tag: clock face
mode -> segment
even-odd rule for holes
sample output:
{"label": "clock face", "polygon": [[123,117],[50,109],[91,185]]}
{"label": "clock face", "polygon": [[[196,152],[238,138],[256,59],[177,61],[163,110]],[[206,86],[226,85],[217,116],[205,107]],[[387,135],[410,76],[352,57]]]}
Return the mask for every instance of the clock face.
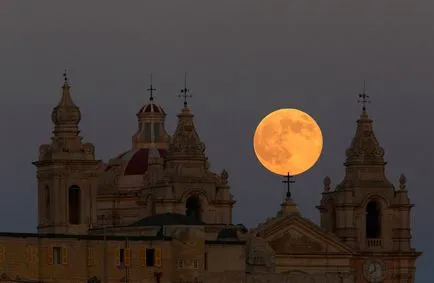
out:
{"label": "clock face", "polygon": [[386,269],[385,265],[381,261],[375,260],[374,261],[370,261],[365,264],[364,267],[364,274],[366,279],[371,283],[378,283],[382,281],[385,277]]}

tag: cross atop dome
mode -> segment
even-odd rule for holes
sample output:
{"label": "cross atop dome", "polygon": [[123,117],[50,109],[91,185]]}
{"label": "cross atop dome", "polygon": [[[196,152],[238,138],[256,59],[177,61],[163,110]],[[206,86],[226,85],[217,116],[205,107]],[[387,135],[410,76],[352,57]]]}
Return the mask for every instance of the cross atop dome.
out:
{"label": "cross atop dome", "polygon": [[187,94],[190,92],[190,89],[187,88],[187,73],[185,73],[184,82],[184,87],[185,88],[181,89],[181,93],[177,96],[180,97],[182,97],[184,100],[184,107],[186,108],[188,103],[187,102],[188,98],[191,98],[192,96],[191,94]]}
{"label": "cross atop dome", "polygon": [[150,75],[150,87],[146,90],[148,91],[150,95],[150,99],[148,99],[152,102],[154,98],[154,93],[157,89],[156,90],[153,86],[152,76],[152,72]]}
{"label": "cross atop dome", "polygon": [[284,181],[283,179],[282,183],[287,184],[286,200],[290,200],[291,198],[291,194],[290,187],[291,189],[291,184],[295,183],[294,176],[290,175],[289,171],[288,174],[284,176]]}
{"label": "cross atop dome", "polygon": [[291,184],[295,183],[294,176],[290,175],[289,171],[284,177],[283,175],[284,179],[282,183],[286,184],[287,188],[286,197],[282,204],[281,205],[281,209],[278,213],[278,215],[283,216],[285,216],[291,214],[299,214],[299,212],[294,202],[291,197],[291,193],[290,188],[291,188]]}

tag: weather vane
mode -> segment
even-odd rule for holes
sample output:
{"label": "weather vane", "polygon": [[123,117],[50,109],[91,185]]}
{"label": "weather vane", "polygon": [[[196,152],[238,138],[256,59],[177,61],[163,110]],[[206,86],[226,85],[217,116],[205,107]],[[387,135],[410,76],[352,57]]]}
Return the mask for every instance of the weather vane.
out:
{"label": "weather vane", "polygon": [[365,92],[365,81],[364,79],[363,91],[360,95],[359,93],[359,98],[358,102],[361,103],[362,103],[362,110],[365,111],[366,111],[366,104],[370,103],[371,101],[370,102],[370,98]]}
{"label": "weather vane", "polygon": [[67,70],[65,67],[63,75],[64,79],[64,83],[63,88],[69,88],[69,80],[67,74]]}
{"label": "weather vane", "polygon": [[281,182],[287,184],[286,200],[290,200],[291,198],[291,194],[290,187],[291,189],[291,184],[295,183],[294,176],[290,175],[288,171],[287,175],[284,176],[284,180]]}
{"label": "weather vane", "polygon": [[191,90],[187,88],[187,73],[185,73],[184,83],[184,87],[185,88],[181,89],[181,94],[178,95],[178,97],[182,97],[184,100],[184,107],[187,107],[187,99],[192,97],[192,95],[187,93],[191,92],[189,91]]}
{"label": "weather vane", "polygon": [[157,91],[155,90],[157,89],[153,88],[152,79],[152,72],[150,75],[150,86],[147,90],[150,94],[150,101],[152,102],[154,98],[153,95],[154,95],[154,91]]}
{"label": "weather vane", "polygon": [[67,70],[65,67],[63,75],[64,79],[64,82],[67,83],[68,83]]}

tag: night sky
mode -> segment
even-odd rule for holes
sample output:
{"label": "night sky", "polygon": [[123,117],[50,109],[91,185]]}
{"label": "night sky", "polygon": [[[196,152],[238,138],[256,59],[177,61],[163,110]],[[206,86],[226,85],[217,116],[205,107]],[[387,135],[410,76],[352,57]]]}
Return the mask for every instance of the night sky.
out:
{"label": "night sky", "polygon": [[345,151],[353,137],[361,106],[356,102],[366,79],[366,91],[373,102],[367,106],[370,117],[374,119],[374,131],[386,153],[387,172],[390,182],[397,184],[400,173],[406,174],[410,198],[416,205],[413,215],[414,246],[425,253],[418,261],[417,282],[430,282],[432,275],[434,226],[431,222],[433,195],[432,175],[434,171],[434,134],[432,130],[434,41],[434,2],[400,0],[388,1],[186,1],[28,1],[0,0],[0,127],[2,134],[0,141],[0,175],[2,196],[0,200],[0,225],[2,231],[36,232],[36,171],[31,162],[37,160],[39,144],[49,143],[52,127],[50,112],[60,99],[63,69],[68,67],[73,99],[82,110],[81,135],[96,146],[97,157],[105,161],[130,148],[132,136],[137,128],[136,113],[148,99],[149,72],[153,72],[154,86],[158,89],[155,101],[163,106],[167,113],[166,127],[171,134],[176,126],[176,115],[182,107],[182,100],[177,96],[184,83],[184,72],[188,72],[188,85],[193,96],[190,103],[200,137],[205,142],[212,169],[219,172],[224,168],[228,169],[232,191],[238,201],[234,210],[234,222],[253,227],[276,213],[283,198],[284,188],[279,177],[261,167],[253,152],[252,137],[257,124],[268,113],[279,108],[298,108],[310,114],[322,128],[324,139],[323,155],[313,169],[298,177],[293,192],[293,197],[304,216],[318,222],[319,214],[314,207],[320,201],[323,179],[327,174],[335,185],[343,179]]}

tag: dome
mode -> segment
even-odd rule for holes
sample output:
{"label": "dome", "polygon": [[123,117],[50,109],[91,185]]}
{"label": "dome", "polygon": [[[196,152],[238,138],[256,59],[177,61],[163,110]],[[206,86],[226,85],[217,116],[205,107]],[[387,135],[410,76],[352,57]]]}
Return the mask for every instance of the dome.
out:
{"label": "dome", "polygon": [[223,228],[219,233],[217,237],[217,240],[237,240],[239,239],[237,233],[235,229],[229,228]]}
{"label": "dome", "polygon": [[140,115],[142,113],[152,113],[165,114],[165,112],[161,106],[153,103],[149,103],[142,106],[137,114],[138,115]]}
{"label": "dome", "polygon": [[127,151],[119,155],[106,167],[104,171],[107,172],[113,170],[117,164],[123,165],[123,176],[134,175],[143,175],[147,171],[149,162],[149,157],[158,157],[154,155],[158,155],[162,158],[165,158],[167,154],[167,150],[162,148],[157,148],[154,150],[151,148],[140,148]]}

